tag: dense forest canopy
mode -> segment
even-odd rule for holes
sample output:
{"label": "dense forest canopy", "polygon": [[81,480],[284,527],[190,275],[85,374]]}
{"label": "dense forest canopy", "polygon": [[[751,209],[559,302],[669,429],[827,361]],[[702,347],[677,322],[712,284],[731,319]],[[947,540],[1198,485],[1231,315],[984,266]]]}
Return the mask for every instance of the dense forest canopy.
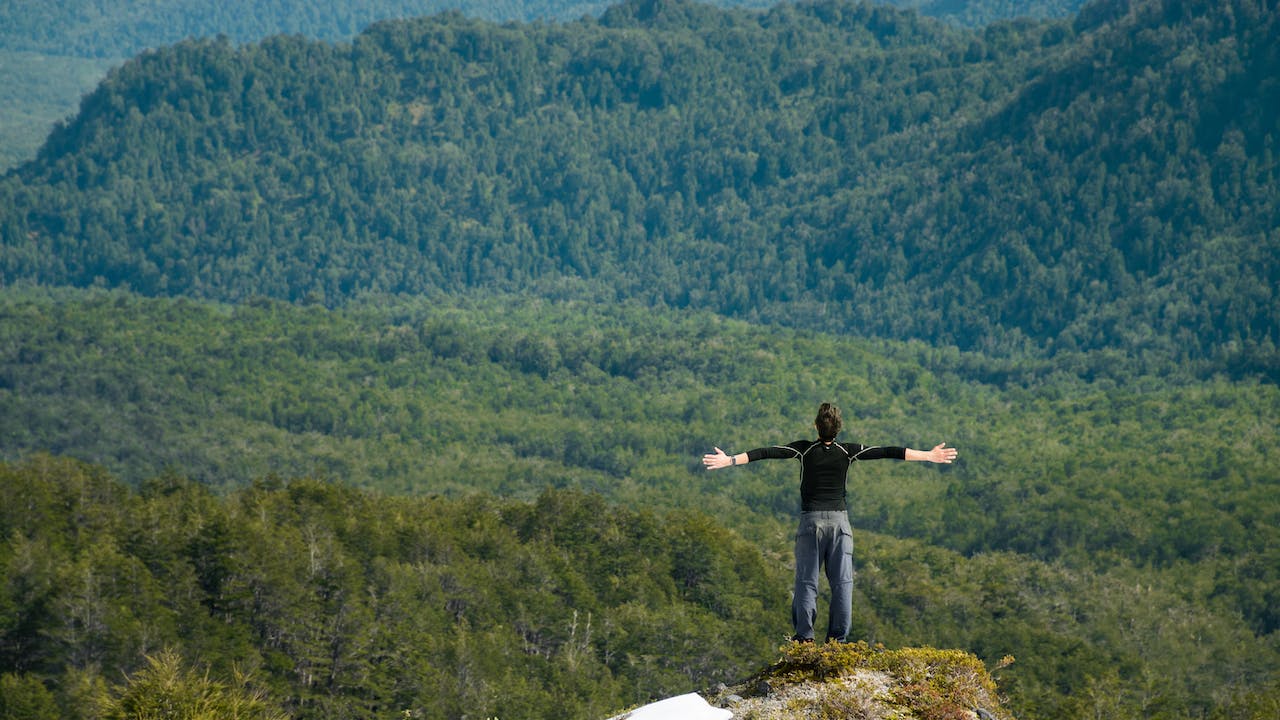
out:
{"label": "dense forest canopy", "polygon": [[[1080,717],[1106,707],[1113,718],[1267,717],[1242,713],[1280,692],[1265,683],[1280,665],[1274,642],[1280,623],[1280,508],[1276,505],[1279,390],[1274,384],[1217,381],[1179,385],[1157,377],[1086,381],[1060,370],[993,385],[970,378],[1000,375],[1005,361],[950,349],[758,326],[702,314],[509,297],[355,303],[335,311],[262,299],[233,307],[104,291],[8,292],[0,309],[0,432],[7,461],[1,515],[0,671],[52,686],[73,705],[90,664],[132,671],[163,646],[180,647],[186,663],[211,664],[222,678],[242,659],[298,717],[320,717],[336,708],[427,707],[423,688],[442,684],[425,717],[458,717],[457,703],[535,707],[548,692],[573,692],[571,716],[591,718],[657,693],[695,690],[764,662],[786,630],[786,561],[796,498],[791,464],[756,463],[733,473],[705,473],[697,458],[715,444],[733,451],[804,436],[815,404],[836,398],[845,409],[849,439],[927,447],[942,439],[962,449],[962,462],[937,468],[885,461],[857,468],[850,483],[850,516],[858,535],[856,636],[890,644],[965,648],[993,665],[1008,654],[1019,659],[1001,678],[1018,718]],[[488,595],[462,606],[486,577],[516,577],[534,595]],[[424,599],[410,629],[381,627],[405,592]],[[258,546],[273,532],[291,549],[275,559],[238,549]],[[497,548],[526,541],[526,524],[555,527],[514,557]],[[456,629],[490,623],[506,607],[519,621],[474,634]],[[570,661],[590,670],[591,687],[565,682]],[[41,450],[94,462],[92,466],[47,458]],[[186,583],[166,601],[154,589]],[[88,609],[109,620],[82,627]],[[307,556],[328,552],[317,574]]]}
{"label": "dense forest canopy", "polygon": [[[597,718],[671,688],[747,672],[743,659],[765,656],[778,643],[763,633],[734,631],[763,624],[777,603],[782,571],[739,537],[694,513],[658,515],[606,506],[598,496],[547,491],[533,504],[488,497],[458,500],[377,497],[318,480],[258,485],[224,500],[174,475],[155,479],[136,493],[94,468],[38,457],[27,465],[0,467],[0,526],[7,539],[0,551],[6,582],[0,594],[0,662],[9,693],[0,703],[5,718],[148,716],[111,697],[107,684],[124,685],[122,676],[102,670],[145,668],[142,657],[174,653],[197,674],[204,663],[221,677],[241,673],[277,707],[296,717],[453,717]],[[56,678],[63,712],[39,680]],[[19,692],[37,712],[15,714]],[[243,711],[209,717],[260,717]]]}
{"label": "dense forest canopy", "polygon": [[[0,0],[0,76],[7,80],[0,84],[0,171],[32,159],[54,123],[74,114],[80,100],[105,76],[107,70],[144,51],[191,39],[224,36],[238,43],[256,42],[277,34],[301,35],[312,39],[348,41],[372,22],[426,16],[450,9],[491,21],[575,20],[584,16],[597,16],[612,3],[601,0],[346,0],[323,2],[292,0],[225,0],[215,3],[189,0],[61,0]],[[1081,0],[970,0],[899,0],[896,4],[963,25],[978,26],[1016,17],[1065,17],[1078,8]],[[719,4],[734,7],[768,7],[774,0],[727,0]]]}
{"label": "dense forest canopy", "polygon": [[197,41],[148,53],[113,73],[33,161],[0,182],[0,276],[5,282],[114,287],[235,302],[259,296],[337,306],[363,294],[497,289],[590,299],[641,298],[652,305],[704,309],[752,320],[1030,355],[1113,348],[1152,368],[1186,359],[1216,373],[1276,375],[1277,287],[1276,12],[1252,2],[1098,4],[1071,22],[1021,22],[965,32],[901,10],[835,1],[749,12],[671,0],[639,0],[571,24],[496,25],[455,15],[376,24],[347,45],[281,37],[238,48],[223,41]]}

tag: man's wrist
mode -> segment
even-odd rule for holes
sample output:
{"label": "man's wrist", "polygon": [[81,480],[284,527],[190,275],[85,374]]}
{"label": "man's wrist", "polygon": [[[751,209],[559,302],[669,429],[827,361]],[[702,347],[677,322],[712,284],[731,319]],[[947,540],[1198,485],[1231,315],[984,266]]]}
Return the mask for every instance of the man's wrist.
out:
{"label": "man's wrist", "polygon": [[732,455],[730,459],[731,459],[731,465],[735,467],[738,463],[737,457],[736,455]]}

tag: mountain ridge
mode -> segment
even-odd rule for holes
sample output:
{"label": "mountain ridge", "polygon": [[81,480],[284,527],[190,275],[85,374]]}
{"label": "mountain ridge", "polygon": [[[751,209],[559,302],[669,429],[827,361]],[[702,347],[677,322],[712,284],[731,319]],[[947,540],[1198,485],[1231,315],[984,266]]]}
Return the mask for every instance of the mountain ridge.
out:
{"label": "mountain ridge", "polygon": [[[761,321],[1021,354],[1114,350],[1157,364],[1197,362],[1211,372],[1277,377],[1277,160],[1267,151],[1277,133],[1261,106],[1277,92],[1268,70],[1276,59],[1261,40],[1274,30],[1274,14],[1229,24],[1249,3],[1196,5],[1196,15],[1170,17],[1160,2],[1124,4],[1121,19],[1080,35],[1066,22],[1022,23],[965,32],[887,8],[831,1],[751,13],[665,2],[663,13],[694,12],[708,29],[613,27],[627,13],[645,15],[643,2],[614,7],[598,22],[503,26],[452,16],[378,24],[347,46],[280,37],[246,48],[204,40],[146,54],[116,73],[86,100],[81,116],[55,132],[39,157],[0,183],[1,282],[131,287],[140,292],[238,302],[257,295],[336,306],[360,294],[450,292],[472,289],[571,294],[586,299],[630,298]],[[1187,87],[1175,70],[1110,62],[1130,35],[1232,64],[1231,47],[1248,49],[1230,83],[1240,111],[1196,124],[1149,97]],[[1076,67],[1102,74],[1073,92],[1043,78],[1079,76]],[[1195,31],[1204,25],[1231,30],[1220,42]]]}
{"label": "mountain ridge", "polygon": [[[216,6],[184,0],[149,0],[145,2],[99,2],[88,8],[82,0],[59,0],[43,3],[36,12],[24,0],[0,0],[0,66],[13,82],[0,107],[0,169],[11,168],[33,156],[54,123],[74,113],[78,101],[112,67],[141,52],[193,38],[226,36],[237,42],[255,42],[275,34],[297,34],[320,40],[347,40],[374,22],[455,11],[497,22],[550,20],[567,21],[604,12],[610,3],[547,0],[483,2],[467,0],[380,0],[357,3],[332,2],[322,7],[294,1],[220,3]],[[1079,6],[1079,0],[1028,0],[1017,2],[924,2],[908,0],[898,3],[964,26],[978,26],[1013,16],[1064,17]],[[744,0],[726,5],[761,8],[774,4],[770,0]]]}

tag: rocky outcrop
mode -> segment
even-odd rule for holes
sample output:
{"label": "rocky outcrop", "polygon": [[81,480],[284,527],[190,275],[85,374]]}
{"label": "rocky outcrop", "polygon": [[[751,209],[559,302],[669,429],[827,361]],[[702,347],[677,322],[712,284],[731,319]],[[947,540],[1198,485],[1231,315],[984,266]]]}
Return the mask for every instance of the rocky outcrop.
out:
{"label": "rocky outcrop", "polygon": [[[983,662],[965,651],[928,648],[887,649],[862,643],[813,645],[793,643],[782,647],[780,660],[740,683],[686,696],[635,709],[610,720],[710,720],[731,717],[737,720],[794,720],[802,718],[854,718],[858,720],[1013,720],[1013,716],[1001,707],[995,681]],[[1007,666],[1013,658],[1004,658],[996,669]]]}

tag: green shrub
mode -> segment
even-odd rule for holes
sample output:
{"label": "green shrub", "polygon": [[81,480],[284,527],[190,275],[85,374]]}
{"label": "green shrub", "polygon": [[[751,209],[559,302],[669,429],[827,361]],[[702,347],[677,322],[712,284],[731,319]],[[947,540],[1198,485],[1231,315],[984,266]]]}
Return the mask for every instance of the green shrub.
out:
{"label": "green shrub", "polygon": [[0,676],[0,720],[56,720],[60,715],[52,694],[39,679],[25,674],[6,673]]}
{"label": "green shrub", "polygon": [[156,656],[147,658],[147,667],[128,677],[127,682],[109,695],[102,709],[103,720],[284,720],[288,715],[273,707],[262,690],[253,687],[247,677],[237,672],[229,683],[210,678],[207,672],[201,674],[186,665],[177,651],[167,650]]}

